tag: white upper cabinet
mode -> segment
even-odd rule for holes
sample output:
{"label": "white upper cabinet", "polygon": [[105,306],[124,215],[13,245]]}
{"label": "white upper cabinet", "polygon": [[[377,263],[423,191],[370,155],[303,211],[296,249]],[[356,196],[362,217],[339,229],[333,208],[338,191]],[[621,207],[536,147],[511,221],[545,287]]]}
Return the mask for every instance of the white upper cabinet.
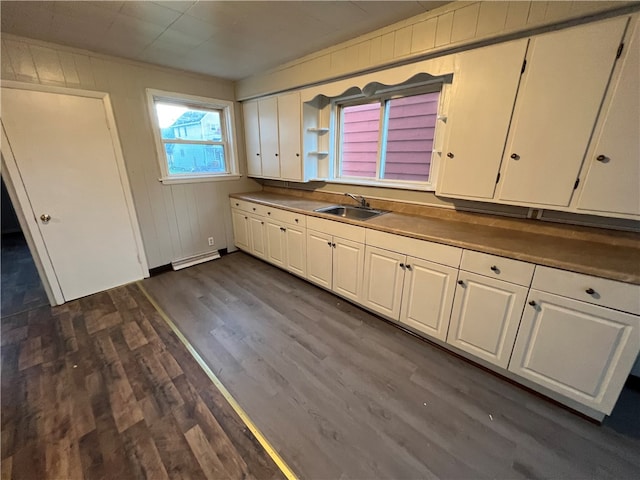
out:
{"label": "white upper cabinet", "polygon": [[287,180],[302,180],[301,133],[301,107],[299,91],[288,94],[266,98],[255,101],[248,101],[243,103],[247,161],[247,171],[250,176],[282,179]]}
{"label": "white upper cabinet", "polygon": [[577,204],[578,211],[627,217],[640,217],[640,21],[637,21],[630,39],[625,43],[621,58],[614,74],[611,86],[603,107],[603,114],[596,128],[593,144],[589,150],[584,169],[583,185]]}
{"label": "white upper cabinet", "polygon": [[571,198],[612,70],[628,19],[622,17],[536,36],[531,39],[527,55],[527,64],[521,80],[502,164],[501,178],[498,188],[497,199],[502,202],[560,206],[568,206]]}
{"label": "white upper cabinet", "polygon": [[302,180],[301,139],[301,104],[299,91],[289,94],[278,96],[278,122],[280,154],[280,175],[282,179],[293,180]]}
{"label": "white upper cabinet", "polygon": [[528,39],[515,41],[464,52],[456,55],[456,66],[453,83],[437,190],[438,195],[467,198],[488,199],[493,198],[498,173],[526,52]]}
{"label": "white upper cabinet", "polygon": [[262,176],[262,169],[259,122],[258,111],[258,101],[250,101],[244,103],[242,107],[243,111],[247,164],[247,175],[252,176]]}
{"label": "white upper cabinet", "polygon": [[259,125],[262,165],[262,176],[276,178],[280,176],[279,148],[278,143],[278,111],[277,98],[272,97],[258,100]]}

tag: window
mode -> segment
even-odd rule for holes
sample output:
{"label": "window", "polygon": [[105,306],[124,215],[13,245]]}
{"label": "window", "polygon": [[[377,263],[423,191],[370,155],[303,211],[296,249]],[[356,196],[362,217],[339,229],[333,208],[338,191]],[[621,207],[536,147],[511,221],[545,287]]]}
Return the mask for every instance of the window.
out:
{"label": "window", "polygon": [[353,183],[376,184],[392,186],[403,186],[411,188],[425,188],[429,186],[432,170],[432,159],[440,94],[439,90],[424,93],[382,96],[337,104],[338,122],[336,179]]}
{"label": "window", "polygon": [[161,181],[165,183],[176,183],[235,178],[239,177],[238,173],[234,134],[233,102],[191,96],[148,89],[147,93],[162,176]]}

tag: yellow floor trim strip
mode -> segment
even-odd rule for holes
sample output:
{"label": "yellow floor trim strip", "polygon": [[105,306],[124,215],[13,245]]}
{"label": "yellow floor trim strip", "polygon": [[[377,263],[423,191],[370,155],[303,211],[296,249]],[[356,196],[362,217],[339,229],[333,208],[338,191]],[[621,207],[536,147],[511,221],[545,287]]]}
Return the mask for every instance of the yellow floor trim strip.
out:
{"label": "yellow floor trim strip", "polygon": [[253,422],[231,394],[213,372],[200,355],[165,312],[147,291],[141,282],[136,282],[140,289],[162,318],[185,346],[220,392],[238,415],[242,421],[252,433],[288,480],[297,480],[297,477]]}

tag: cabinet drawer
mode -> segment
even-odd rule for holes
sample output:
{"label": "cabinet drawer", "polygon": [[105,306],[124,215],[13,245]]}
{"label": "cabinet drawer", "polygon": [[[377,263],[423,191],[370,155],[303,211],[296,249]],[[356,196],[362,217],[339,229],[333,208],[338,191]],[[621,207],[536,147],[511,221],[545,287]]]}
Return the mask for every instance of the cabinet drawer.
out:
{"label": "cabinet drawer", "polygon": [[254,213],[260,215],[266,215],[267,208],[266,206],[243,200],[232,198],[230,198],[230,203],[231,207],[250,213]]}
{"label": "cabinet drawer", "polygon": [[525,286],[529,286],[534,272],[535,265],[529,263],[488,254],[468,250],[464,250],[460,267],[463,270]]}
{"label": "cabinet drawer", "polygon": [[266,216],[276,221],[304,227],[306,226],[306,216],[301,214],[285,210],[270,207],[266,207]]}
{"label": "cabinet drawer", "polygon": [[455,247],[446,245],[378,231],[376,230],[366,229],[366,244],[372,246],[402,253],[407,255],[449,266],[456,268],[459,266],[462,253],[462,249]]}
{"label": "cabinet drawer", "polygon": [[321,218],[309,216],[306,222],[307,228],[357,242],[365,244],[365,230],[364,228],[340,222],[322,219]]}
{"label": "cabinet drawer", "polygon": [[640,316],[640,285],[634,285],[587,275],[541,266],[536,266],[532,287],[539,290],[574,299],[635,314]]}

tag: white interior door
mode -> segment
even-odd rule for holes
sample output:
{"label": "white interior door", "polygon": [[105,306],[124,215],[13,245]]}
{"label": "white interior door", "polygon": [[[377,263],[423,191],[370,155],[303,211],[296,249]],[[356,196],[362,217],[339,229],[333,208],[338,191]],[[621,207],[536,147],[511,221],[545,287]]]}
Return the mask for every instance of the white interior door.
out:
{"label": "white interior door", "polygon": [[71,300],[143,278],[145,271],[136,241],[136,235],[128,207],[104,104],[102,99],[36,91],[2,88],[2,121],[15,162],[29,199],[31,213],[24,204],[25,215],[32,213],[37,223],[47,251],[38,253],[49,257],[65,301]]}

